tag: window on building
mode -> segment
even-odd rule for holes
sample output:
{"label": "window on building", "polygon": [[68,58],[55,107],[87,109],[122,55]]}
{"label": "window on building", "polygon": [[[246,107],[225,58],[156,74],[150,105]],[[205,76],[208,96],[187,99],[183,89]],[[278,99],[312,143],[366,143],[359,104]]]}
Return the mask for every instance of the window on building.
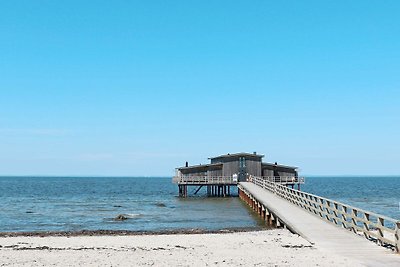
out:
{"label": "window on building", "polygon": [[245,158],[244,157],[240,157],[239,160],[239,167],[241,168],[245,168],[246,167]]}

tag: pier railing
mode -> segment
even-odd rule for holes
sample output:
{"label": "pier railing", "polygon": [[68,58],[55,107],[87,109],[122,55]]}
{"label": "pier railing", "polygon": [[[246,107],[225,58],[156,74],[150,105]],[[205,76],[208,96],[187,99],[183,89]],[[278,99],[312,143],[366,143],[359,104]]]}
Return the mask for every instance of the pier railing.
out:
{"label": "pier railing", "polygon": [[[173,177],[173,183],[182,184],[237,184],[239,178],[232,176],[211,176],[203,175],[205,176],[187,175],[177,176]],[[259,177],[265,180],[276,183],[285,184],[305,184],[305,177],[285,176],[266,176],[264,177]]]}
{"label": "pier railing", "polygon": [[286,176],[263,176],[258,178],[261,178],[268,181],[283,184],[303,184],[305,183],[305,179],[304,177]]}
{"label": "pier railing", "polygon": [[400,221],[389,217],[371,212],[329,199],[312,194],[293,189],[286,186],[261,177],[250,176],[249,181],[279,196],[317,216],[324,220],[349,230],[356,234],[363,235],[368,239],[374,241],[383,246],[389,246],[395,248],[398,253],[400,253]]}
{"label": "pier railing", "polygon": [[173,177],[173,183],[180,184],[190,184],[201,185],[205,185],[210,184],[208,185],[223,184],[237,184],[238,180],[233,178],[232,176],[177,176]]}

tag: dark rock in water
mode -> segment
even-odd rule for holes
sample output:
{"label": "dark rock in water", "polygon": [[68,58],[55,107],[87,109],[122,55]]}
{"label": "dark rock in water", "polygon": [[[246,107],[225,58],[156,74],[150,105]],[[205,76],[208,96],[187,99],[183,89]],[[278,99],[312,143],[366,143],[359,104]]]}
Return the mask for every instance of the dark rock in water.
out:
{"label": "dark rock in water", "polygon": [[35,212],[32,211],[26,211],[27,214],[31,214]]}
{"label": "dark rock in water", "polygon": [[156,206],[161,207],[165,207],[167,206],[163,203],[159,202],[155,204]]}
{"label": "dark rock in water", "polygon": [[128,219],[128,217],[127,216],[123,214],[120,214],[113,219],[116,221],[123,221]]}
{"label": "dark rock in water", "polygon": [[119,208],[123,207],[120,205],[114,205],[113,207]]}

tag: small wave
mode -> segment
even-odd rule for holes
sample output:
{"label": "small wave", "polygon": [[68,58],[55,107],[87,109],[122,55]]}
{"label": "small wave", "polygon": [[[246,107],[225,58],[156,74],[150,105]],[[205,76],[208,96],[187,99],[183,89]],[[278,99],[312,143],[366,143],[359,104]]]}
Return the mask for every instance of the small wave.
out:
{"label": "small wave", "polygon": [[144,216],[142,215],[144,214],[134,213],[132,214],[124,214],[126,217],[131,218],[136,218]]}

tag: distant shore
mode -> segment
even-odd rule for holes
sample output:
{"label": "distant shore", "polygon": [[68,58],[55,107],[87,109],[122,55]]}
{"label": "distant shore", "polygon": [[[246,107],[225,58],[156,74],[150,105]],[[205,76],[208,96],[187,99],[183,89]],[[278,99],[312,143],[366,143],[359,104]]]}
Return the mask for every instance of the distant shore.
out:
{"label": "distant shore", "polygon": [[4,236],[0,238],[0,252],[1,264],[16,266],[143,266],[263,266],[362,266],[359,262],[335,254],[312,245],[304,239],[284,229],[275,229],[271,230],[246,232],[211,233],[199,234],[195,231],[191,232],[173,234],[171,231],[164,234],[154,234],[135,232],[118,231],[106,232],[60,232],[61,236],[50,235],[12,236]]}

